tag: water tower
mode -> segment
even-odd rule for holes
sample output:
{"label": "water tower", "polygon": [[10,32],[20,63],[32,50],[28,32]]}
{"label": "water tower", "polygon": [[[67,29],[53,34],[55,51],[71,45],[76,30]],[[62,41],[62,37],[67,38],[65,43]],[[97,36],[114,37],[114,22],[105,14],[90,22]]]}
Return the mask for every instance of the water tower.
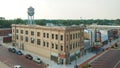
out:
{"label": "water tower", "polygon": [[28,12],[28,24],[32,24],[30,25],[34,24],[34,12],[35,14],[34,9],[33,7],[29,7],[28,10],[27,14]]}

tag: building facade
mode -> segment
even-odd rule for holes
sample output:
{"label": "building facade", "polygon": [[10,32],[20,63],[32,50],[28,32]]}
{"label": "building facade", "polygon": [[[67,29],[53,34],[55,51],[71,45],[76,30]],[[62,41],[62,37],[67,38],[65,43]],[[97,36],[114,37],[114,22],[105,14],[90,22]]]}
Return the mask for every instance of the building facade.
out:
{"label": "building facade", "polygon": [[1,43],[6,43],[11,42],[12,37],[11,33],[12,35],[12,29],[10,28],[0,28],[0,38],[1,42],[0,40]]}
{"label": "building facade", "polygon": [[0,36],[10,36],[8,35],[12,33],[12,29],[10,28],[0,28]]}
{"label": "building facade", "polygon": [[84,49],[84,28],[80,26],[53,26],[55,27],[51,26],[47,26],[31,25],[26,25],[12,24],[12,39],[14,46],[22,50],[28,51],[34,53],[43,57],[48,58],[58,63],[65,64],[69,63],[74,60],[77,58],[75,57],[81,57],[79,56],[83,55]]}

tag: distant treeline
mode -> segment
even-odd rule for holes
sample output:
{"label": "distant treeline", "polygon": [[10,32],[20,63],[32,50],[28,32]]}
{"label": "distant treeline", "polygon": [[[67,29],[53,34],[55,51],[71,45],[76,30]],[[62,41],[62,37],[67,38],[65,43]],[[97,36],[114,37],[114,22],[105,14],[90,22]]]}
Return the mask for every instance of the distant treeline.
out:
{"label": "distant treeline", "polygon": [[[105,20],[98,19],[94,20],[93,19],[85,20],[52,20],[40,19],[36,19],[38,20],[34,20],[35,24],[42,25],[46,25],[46,23],[51,23],[57,25],[63,25],[67,26],[72,25],[77,25],[81,24],[88,25],[94,24],[103,25],[120,25],[120,19],[112,20],[103,19]],[[28,20],[23,20],[19,18],[13,20],[9,20],[1,19],[0,22],[0,28],[10,28],[11,26],[11,24],[27,24]]]}

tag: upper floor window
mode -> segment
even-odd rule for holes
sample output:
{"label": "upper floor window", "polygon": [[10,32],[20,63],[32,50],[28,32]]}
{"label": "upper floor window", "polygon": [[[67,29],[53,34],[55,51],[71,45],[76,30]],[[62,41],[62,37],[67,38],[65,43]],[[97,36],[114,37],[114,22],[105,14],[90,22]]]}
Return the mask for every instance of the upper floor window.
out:
{"label": "upper floor window", "polygon": [[49,38],[49,33],[47,33],[47,38]]}
{"label": "upper floor window", "polygon": [[27,43],[28,41],[28,37],[26,35],[25,40]]}
{"label": "upper floor window", "polygon": [[58,35],[56,33],[56,41],[58,39]]}
{"label": "upper floor window", "polygon": [[75,39],[75,34],[73,34],[73,39]]}
{"label": "upper floor window", "polygon": [[34,35],[34,31],[31,31],[31,35]]}
{"label": "upper floor window", "polygon": [[80,46],[80,42],[78,42],[78,48]]}
{"label": "upper floor window", "polygon": [[18,35],[16,35],[16,39],[19,39]]}
{"label": "upper floor window", "polygon": [[75,48],[75,44],[73,42],[73,48]]}
{"label": "upper floor window", "polygon": [[63,41],[63,35],[61,35],[61,41]]}
{"label": "upper floor window", "polygon": [[54,39],[54,34],[52,34],[52,39]]}
{"label": "upper floor window", "polygon": [[72,49],[72,45],[70,43],[70,49]]}
{"label": "upper floor window", "polygon": [[58,49],[58,44],[56,44],[56,49]]}
{"label": "upper floor window", "polygon": [[28,31],[26,29],[25,34],[28,34]]}
{"label": "upper floor window", "polygon": [[63,51],[63,46],[61,44],[61,51]]}
{"label": "upper floor window", "polygon": [[40,36],[40,32],[37,32],[37,36]]}
{"label": "upper floor window", "polygon": [[21,30],[21,34],[23,34],[23,30]]}
{"label": "upper floor window", "polygon": [[45,46],[45,41],[43,41],[43,46]]}
{"label": "upper floor window", "polygon": [[68,44],[66,47],[66,51],[68,51]]}
{"label": "upper floor window", "polygon": [[78,33],[78,39],[80,37],[80,33]]}
{"label": "upper floor window", "polygon": [[17,28],[16,33],[19,33],[19,30]]}
{"label": "upper floor window", "polygon": [[76,39],[77,37],[77,32],[76,34]]}
{"label": "upper floor window", "polygon": [[70,40],[72,40],[72,34],[70,34]]}
{"label": "upper floor window", "polygon": [[43,37],[45,38],[45,33],[43,33]]}
{"label": "upper floor window", "polygon": [[37,39],[37,45],[40,45],[41,43],[40,39]]}
{"label": "upper floor window", "polygon": [[54,48],[54,43],[52,43],[52,48]]}
{"label": "upper floor window", "polygon": [[67,39],[66,39],[68,42],[68,36],[67,34]]}
{"label": "upper floor window", "polygon": [[47,42],[47,47],[49,47],[49,42]]}
{"label": "upper floor window", "polygon": [[76,49],[78,45],[76,41]]}
{"label": "upper floor window", "polygon": [[23,40],[23,36],[20,36],[21,40]]}

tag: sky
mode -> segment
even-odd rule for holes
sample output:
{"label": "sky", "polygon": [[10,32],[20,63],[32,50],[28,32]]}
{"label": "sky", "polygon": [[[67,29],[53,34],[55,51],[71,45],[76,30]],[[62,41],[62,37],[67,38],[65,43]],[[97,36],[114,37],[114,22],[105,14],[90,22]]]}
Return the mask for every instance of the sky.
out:
{"label": "sky", "polygon": [[5,17],[7,19],[17,19],[15,18],[27,19],[28,17],[28,16],[27,12],[29,7],[32,6],[35,10],[34,18],[37,19],[120,19],[120,0],[0,0],[0,17]]}

